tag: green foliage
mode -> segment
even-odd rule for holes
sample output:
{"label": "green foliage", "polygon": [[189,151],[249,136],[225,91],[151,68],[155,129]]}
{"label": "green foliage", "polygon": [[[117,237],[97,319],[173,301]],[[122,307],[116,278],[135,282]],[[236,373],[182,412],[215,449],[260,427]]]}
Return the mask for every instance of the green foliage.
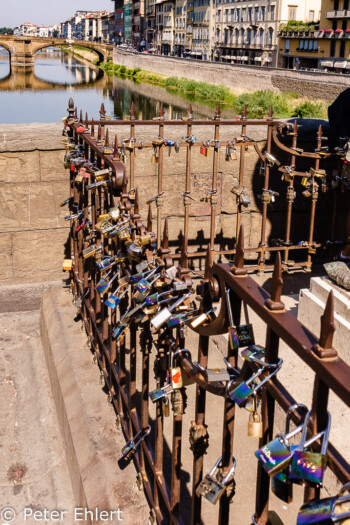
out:
{"label": "green foliage", "polygon": [[124,74],[125,75],[127,69],[125,65],[121,65],[123,66],[120,66],[118,73],[122,75]]}
{"label": "green foliage", "polygon": [[11,28],[5,27],[1,27],[0,30],[0,34],[5,35],[3,34],[12,35],[13,33],[13,29]]}
{"label": "green foliage", "polygon": [[247,107],[247,113],[250,118],[261,118],[264,116],[268,115],[270,106],[272,105],[274,111],[274,115],[280,117],[288,117],[290,113],[290,106],[288,102],[288,97],[286,93],[276,93],[271,90],[266,90],[262,91],[257,91],[253,93],[245,93],[237,97],[233,102],[233,106],[237,113],[241,115],[245,103]]}
{"label": "green foliage", "polygon": [[138,73],[142,70],[140,69],[142,68],[136,67],[131,70],[131,75],[129,76],[132,76],[134,78],[137,74]]}
{"label": "green foliage", "polygon": [[314,31],[315,29],[315,24],[312,22],[307,22],[292,20],[290,20],[286,23],[280,24],[280,31]]}
{"label": "green foliage", "polygon": [[59,33],[59,31],[58,30],[54,30],[52,34],[53,37],[56,38],[58,37]]}
{"label": "green foliage", "polygon": [[308,118],[325,118],[325,106],[321,103],[314,103],[310,101],[305,101],[294,108],[291,117]]}

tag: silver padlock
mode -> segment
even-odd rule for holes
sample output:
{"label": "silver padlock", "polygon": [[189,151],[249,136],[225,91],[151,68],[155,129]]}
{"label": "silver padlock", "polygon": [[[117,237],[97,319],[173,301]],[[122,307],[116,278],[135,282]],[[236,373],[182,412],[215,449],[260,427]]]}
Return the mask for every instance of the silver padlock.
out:
{"label": "silver padlock", "polygon": [[151,324],[153,328],[157,330],[165,323],[171,318],[171,311],[173,310],[189,297],[192,293],[192,291],[189,291],[188,293],[181,297],[173,304],[168,308],[165,308],[158,313],[151,321]]}
{"label": "silver padlock", "polygon": [[220,483],[215,476],[216,472],[219,470],[219,466],[222,461],[222,457],[220,457],[210,472],[205,477],[201,482],[196,489],[196,493],[198,496],[202,496],[206,499],[211,503],[215,505],[219,500],[226,490],[228,484],[232,479],[236,465],[236,461],[234,457],[232,458],[233,464],[230,470],[223,480]]}

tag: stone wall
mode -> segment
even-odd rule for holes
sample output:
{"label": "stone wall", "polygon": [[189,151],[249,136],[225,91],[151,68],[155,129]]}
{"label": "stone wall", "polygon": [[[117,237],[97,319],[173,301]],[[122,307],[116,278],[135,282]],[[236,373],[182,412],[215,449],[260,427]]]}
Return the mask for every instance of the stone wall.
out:
{"label": "stone wall", "polygon": [[[64,151],[61,144],[61,124],[30,124],[26,125],[0,125],[0,247],[3,261],[0,284],[21,284],[57,280],[65,276],[62,272],[62,261],[64,257],[69,227],[64,219],[68,208],[60,208],[58,204],[69,196],[68,172],[63,167]],[[227,162],[225,158],[225,146],[227,141],[239,136],[242,130],[240,126],[221,126],[220,131],[221,146],[219,155],[217,187],[219,196],[216,211],[215,234],[215,249],[233,249],[236,233],[237,209],[236,196],[230,191],[238,182],[240,161],[237,147],[238,159]],[[212,186],[213,149],[208,157],[199,154],[199,148],[192,148],[191,195],[196,199],[190,207],[189,252],[205,251],[209,240],[210,224],[210,204],[200,200]],[[183,148],[177,153],[164,148],[163,184],[164,194],[163,213],[169,216],[170,245],[175,249],[181,245],[184,209],[182,193],[185,189],[186,154]],[[252,205],[243,209],[242,221],[245,228],[245,247],[257,247],[260,241],[262,204],[259,198],[265,179],[259,175],[260,162],[253,147],[249,147],[245,155],[243,183]],[[135,169],[135,186],[139,191],[142,217],[146,222],[147,214],[146,200],[157,194],[157,164],[151,163],[153,148],[136,150]],[[281,194],[268,209],[267,240],[284,238],[286,219],[286,183],[281,180],[280,174],[275,168],[270,174],[270,187]],[[310,207],[311,201],[301,196],[302,187],[297,181],[297,197],[293,207],[292,240],[296,242],[308,238]],[[332,193],[320,194],[316,215],[315,236],[316,240],[327,240],[329,236],[329,212],[332,200]],[[306,131],[300,145],[310,152],[315,146],[314,138],[319,122],[311,121],[308,129],[304,121],[299,130],[301,136]],[[137,141],[149,142],[158,136],[158,127],[140,126],[136,128]],[[263,150],[266,144],[266,126],[248,126],[247,135],[258,141],[259,147]],[[213,125],[209,126],[192,126],[198,143],[213,138]],[[185,132],[185,127],[172,126],[165,129],[166,138],[180,141]],[[345,220],[342,211],[346,205],[338,200],[337,226],[338,238],[342,236]],[[128,126],[110,127],[110,139],[113,144],[115,132],[121,141],[129,135]],[[273,153],[284,163],[290,161],[277,150]],[[153,203],[153,230],[156,231],[156,209]],[[256,254],[251,252],[248,257],[255,258]],[[302,170],[311,166],[308,162]]]}
{"label": "stone wall", "polygon": [[64,210],[57,205],[69,195],[67,173],[62,164],[64,152],[60,143],[62,126],[57,124],[30,124],[28,125],[0,125],[0,249],[2,257],[2,270],[0,276],[0,284],[15,284],[54,280],[62,278],[61,267],[62,269],[63,248],[68,236],[68,224],[63,220]]}
{"label": "stone wall", "polygon": [[290,70],[274,68],[265,68],[257,66],[244,66],[214,62],[204,62],[196,60],[145,54],[127,51],[120,48],[114,48],[114,63],[124,65],[130,68],[139,67],[145,70],[168,76],[175,76],[188,78],[199,81],[203,81],[214,84],[223,84],[235,89],[243,89],[252,88],[261,90],[272,89],[278,91],[292,91],[302,95],[319,98],[331,102],[342,91],[350,86],[350,75],[329,74],[314,72]]}

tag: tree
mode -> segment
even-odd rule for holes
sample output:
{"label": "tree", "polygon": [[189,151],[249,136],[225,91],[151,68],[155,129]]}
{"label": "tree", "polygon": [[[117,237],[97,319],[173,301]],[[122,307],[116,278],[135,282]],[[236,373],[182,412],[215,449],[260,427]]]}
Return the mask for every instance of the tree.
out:
{"label": "tree", "polygon": [[0,34],[5,34],[12,35],[13,33],[13,29],[11,28],[5,27],[1,27],[0,30]]}
{"label": "tree", "polygon": [[59,31],[58,30],[54,30],[52,33],[52,36],[55,38],[57,38],[59,34]]}

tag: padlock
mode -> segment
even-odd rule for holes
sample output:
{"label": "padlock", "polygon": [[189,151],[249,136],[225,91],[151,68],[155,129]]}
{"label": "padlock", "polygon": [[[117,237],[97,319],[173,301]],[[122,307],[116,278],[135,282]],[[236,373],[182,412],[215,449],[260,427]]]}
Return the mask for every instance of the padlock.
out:
{"label": "padlock", "polygon": [[[193,384],[195,381],[193,373],[188,373],[179,366],[176,367],[176,360],[180,354],[184,354],[192,361],[191,354],[189,350],[185,349],[180,349],[176,350],[173,354],[172,361],[172,367],[170,367],[170,379],[174,390]],[[171,351],[169,354],[169,360],[171,355]]]}
{"label": "padlock", "polygon": [[230,161],[231,159],[231,149],[229,145],[227,145],[225,151],[225,161]]}
{"label": "padlock", "polygon": [[[289,440],[303,430],[303,424],[300,425],[292,431],[286,434],[279,433],[273,440],[263,446],[262,448],[255,452],[255,456],[257,457],[265,471],[271,476],[274,476],[285,469],[287,465],[289,465],[292,459],[294,452],[290,445]],[[288,409],[286,424],[286,429],[289,429],[289,419],[292,411],[297,407],[303,407],[303,405],[293,405]]]}
{"label": "padlock", "polygon": [[118,238],[120,241],[124,241],[124,242],[131,239],[131,235],[129,227],[126,227],[126,228],[119,230],[118,231],[117,236],[118,234]]}
{"label": "padlock", "polygon": [[112,339],[118,342],[118,341],[123,339],[125,335],[125,334],[129,327],[127,323],[125,322],[124,322],[131,309],[131,307],[126,310],[126,311],[120,320],[117,324],[117,326],[112,328],[112,334],[111,332]]}
{"label": "padlock", "polygon": [[100,281],[96,284],[95,289],[97,291],[101,294],[104,294],[110,287],[113,281],[118,277],[119,273],[118,271],[108,282],[107,278],[109,275],[111,271],[109,271],[107,275],[99,280]]}
{"label": "padlock", "polygon": [[204,140],[202,146],[200,146],[200,154],[201,154],[207,157],[208,155],[208,147],[206,146]]}
{"label": "padlock", "polygon": [[68,271],[72,270],[73,266],[73,260],[71,259],[65,259],[63,262],[63,271]]}
{"label": "padlock", "polygon": [[198,367],[205,378],[207,382],[211,383],[212,382],[219,382],[230,381],[231,378],[227,370],[228,369],[220,368],[208,368],[206,369],[199,364],[198,362],[194,362],[193,364]]}
{"label": "padlock", "polygon": [[170,415],[170,406],[168,397],[164,397],[162,401],[163,413],[164,417],[169,417]]}
{"label": "padlock", "polygon": [[[287,468],[278,473],[272,477],[271,482],[271,489],[274,494],[281,500],[287,503],[291,502],[293,498],[293,485],[290,481],[288,476],[289,472],[289,465]],[[290,406],[287,412],[286,418],[285,429],[285,435],[287,436],[290,432],[290,424],[292,412],[295,410],[303,410],[304,414],[304,418],[308,409],[304,404],[295,404]],[[290,447],[292,452],[298,447],[294,445]]]}
{"label": "padlock", "polygon": [[348,482],[341,489],[337,496],[326,498],[319,500],[314,500],[304,504],[299,510],[297,518],[297,525],[332,525],[336,523],[340,523],[343,525],[350,525],[350,494],[344,495],[346,491],[350,492],[350,482]]}
{"label": "padlock", "polygon": [[110,295],[104,303],[106,305],[112,309],[113,310],[115,309],[126,294],[128,290],[126,288],[118,297],[118,294],[119,290],[123,287],[125,287],[125,284],[123,284],[118,287],[115,292]]}
{"label": "padlock", "polygon": [[244,359],[249,362],[255,362],[259,364],[262,364],[262,359],[266,358],[265,357],[265,348],[262,347],[258,345],[252,345],[247,348],[243,350],[242,350],[241,354]]}
{"label": "padlock", "polygon": [[231,160],[237,160],[238,156],[237,158],[237,153],[234,143],[234,141],[230,152]]}
{"label": "padlock", "polygon": [[185,394],[184,389],[180,390],[181,389],[176,389],[171,394],[171,399],[172,409],[174,413],[174,416],[182,416],[184,413],[184,398]]}
{"label": "padlock", "polygon": [[306,176],[302,177],[301,181],[301,185],[306,186],[309,180],[310,179]]}
{"label": "padlock", "polygon": [[146,437],[150,434],[151,430],[151,426],[149,425],[144,429],[143,429],[139,432],[123,447],[121,453],[122,451],[123,458],[127,461],[131,459],[137,448]]}
{"label": "padlock", "polygon": [[[244,407],[247,403],[250,397],[256,393],[260,389],[264,386],[264,384],[277,374],[282,365],[282,359],[279,359],[276,364],[264,363],[264,365],[258,369],[258,371],[246,381],[230,381],[227,386],[227,394],[229,398],[241,407]],[[254,381],[262,374],[268,370],[270,371],[268,375],[257,385],[254,384]],[[236,386],[234,386],[234,382],[237,382]]]}
{"label": "padlock", "polygon": [[261,416],[257,411],[257,404],[256,393],[253,394],[254,408],[249,417],[248,426],[248,436],[251,437],[262,438],[263,436],[263,426]]}
{"label": "padlock", "polygon": [[196,328],[206,322],[210,320],[210,315],[215,309],[214,307],[207,312],[203,313],[198,316],[195,317],[190,323],[192,328]]}
{"label": "padlock", "polygon": [[326,428],[323,432],[321,451],[320,453],[312,452],[304,449],[308,430],[308,425],[311,415],[311,410],[306,415],[303,425],[303,430],[300,443],[293,456],[290,469],[289,478],[293,483],[299,483],[305,481],[314,486],[322,487],[324,475],[327,465],[327,451],[330,428],[331,420],[330,412],[327,412],[328,419]]}
{"label": "padlock", "polygon": [[158,164],[159,160],[158,152],[157,151],[155,147],[153,150],[152,158],[151,160],[153,164]]}
{"label": "padlock", "polygon": [[169,383],[164,386],[160,388],[158,388],[148,393],[149,396],[153,403],[163,399],[174,391],[173,387],[171,383]]}
{"label": "padlock", "polygon": [[170,378],[172,386],[175,389],[179,389],[183,387],[182,372],[182,371],[181,367],[174,367],[174,362],[173,365],[171,369],[170,370]]}
{"label": "padlock", "polygon": [[236,465],[236,461],[234,457],[232,458],[233,464],[230,470],[223,480],[220,483],[215,476],[215,475],[219,468],[219,466],[222,461],[222,457],[221,456],[212,469],[209,474],[207,474],[201,482],[196,489],[196,493],[198,496],[202,496],[206,499],[211,503],[215,505],[219,500],[222,496],[226,490],[228,483],[232,481]]}
{"label": "padlock", "polygon": [[151,321],[151,324],[154,329],[157,330],[165,323],[170,319],[171,315],[171,311],[172,311],[185,301],[192,293],[192,291],[189,291],[188,293],[181,297],[172,305],[168,308],[165,308],[158,313]]}
{"label": "padlock", "polygon": [[312,193],[307,189],[306,191],[305,189],[302,193],[303,196],[306,197],[311,197],[312,195]]}

